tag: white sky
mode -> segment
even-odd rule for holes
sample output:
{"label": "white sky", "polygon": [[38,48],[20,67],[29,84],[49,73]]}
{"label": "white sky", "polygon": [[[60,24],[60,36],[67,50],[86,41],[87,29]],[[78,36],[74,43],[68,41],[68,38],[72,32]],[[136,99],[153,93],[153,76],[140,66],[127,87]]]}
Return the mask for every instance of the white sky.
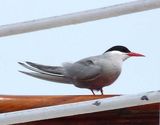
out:
{"label": "white sky", "polygon": [[[26,70],[16,63],[20,61],[31,61],[47,65],[60,65],[64,62],[73,62],[85,57],[101,54],[102,53],[112,46],[117,45],[126,45],[129,49],[146,55],[146,58],[132,58],[124,62],[122,73],[116,82],[110,86],[104,88],[104,94],[131,94],[145,92],[145,91],[160,90],[160,78],[159,74],[160,68],[159,44],[160,40],[160,9],[152,10],[128,15],[81,24],[77,25],[68,26],[46,30],[23,34],[0,38],[0,87],[0,94],[12,94],[17,95],[21,94],[36,95],[50,95],[71,94],[75,95],[86,94],[91,94],[90,90],[77,88],[71,85],[67,85],[41,80],[27,76],[18,72],[18,70]],[[65,1],[63,0],[46,0],[42,1],[38,0],[4,0],[6,1],[0,0],[0,25],[8,24],[18,22],[47,17],[60,15],[75,12],[91,9],[108,6],[129,1],[131,0],[109,0],[70,0]]]}

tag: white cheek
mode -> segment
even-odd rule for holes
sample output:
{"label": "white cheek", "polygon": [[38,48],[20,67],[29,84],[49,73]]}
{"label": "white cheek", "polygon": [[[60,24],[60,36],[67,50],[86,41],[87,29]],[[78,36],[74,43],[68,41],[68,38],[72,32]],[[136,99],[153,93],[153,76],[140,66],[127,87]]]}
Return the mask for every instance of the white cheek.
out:
{"label": "white cheek", "polygon": [[129,56],[126,54],[124,54],[122,58],[123,62],[124,61],[130,57],[131,56]]}
{"label": "white cheek", "polygon": [[117,60],[118,62],[121,61],[119,62],[124,61],[130,57],[125,53],[118,51],[112,51],[107,53],[106,52],[107,57],[115,61]]}

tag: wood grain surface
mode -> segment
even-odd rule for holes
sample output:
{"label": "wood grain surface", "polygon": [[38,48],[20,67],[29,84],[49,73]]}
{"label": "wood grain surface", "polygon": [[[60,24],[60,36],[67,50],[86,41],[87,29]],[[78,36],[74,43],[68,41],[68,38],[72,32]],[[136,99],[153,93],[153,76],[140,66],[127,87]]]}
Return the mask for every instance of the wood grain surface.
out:
{"label": "wood grain surface", "polygon": [[[80,115],[65,117],[53,119],[37,121],[26,123],[16,124],[19,125],[159,125],[159,110],[160,104],[158,103],[154,103],[156,104],[151,104],[142,106],[138,106],[130,108],[126,108],[108,111],[97,112],[95,113],[91,113]],[[103,96],[99,95],[95,96],[91,95],[78,95],[54,96],[13,96],[1,95],[0,98],[0,113],[15,111],[26,109],[30,109],[32,108],[48,106],[55,105],[70,103],[83,101],[97,99],[110,97],[115,96],[119,96],[117,95],[105,95]]]}
{"label": "wood grain surface", "polygon": [[103,96],[99,95],[95,96],[91,95],[74,95],[58,96],[13,96],[1,95],[0,98],[0,113],[15,111],[27,109],[42,107],[46,106],[50,106],[64,104],[68,103],[84,101],[96,99],[110,97],[114,95],[105,95]]}

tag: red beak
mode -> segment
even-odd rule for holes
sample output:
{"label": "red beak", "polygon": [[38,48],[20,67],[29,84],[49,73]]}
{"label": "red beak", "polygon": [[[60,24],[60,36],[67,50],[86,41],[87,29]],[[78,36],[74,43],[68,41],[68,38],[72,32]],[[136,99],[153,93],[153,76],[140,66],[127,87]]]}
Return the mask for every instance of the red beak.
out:
{"label": "red beak", "polygon": [[133,52],[129,52],[127,55],[131,57],[146,57],[142,54],[141,54]]}

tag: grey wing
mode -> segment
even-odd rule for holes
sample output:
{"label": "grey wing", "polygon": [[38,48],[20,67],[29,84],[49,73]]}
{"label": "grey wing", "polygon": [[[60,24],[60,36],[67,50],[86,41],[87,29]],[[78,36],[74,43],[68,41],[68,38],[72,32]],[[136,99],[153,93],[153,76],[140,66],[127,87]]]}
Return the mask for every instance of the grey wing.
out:
{"label": "grey wing", "polygon": [[88,59],[86,60],[82,60],[72,64],[68,63],[64,64],[64,67],[66,71],[67,75],[75,80],[82,81],[87,81],[92,80],[98,77],[99,75],[100,77],[101,72],[101,68],[100,66],[95,64],[92,60]]}
{"label": "grey wing", "polygon": [[54,82],[52,81],[56,82],[68,84],[71,84],[71,81],[68,79],[64,77],[51,75],[43,73],[35,72],[31,72],[19,71],[22,73],[30,76],[44,80],[50,81]]}
{"label": "grey wing", "polygon": [[30,76],[45,80],[57,82],[71,84],[71,82],[68,78],[64,76],[64,69],[63,67],[55,66],[48,66],[34,63],[30,62],[23,63],[19,62],[19,64],[28,69],[34,72],[28,72],[20,71],[20,72]]}
{"label": "grey wing", "polygon": [[43,65],[31,62],[26,62],[26,64],[24,63],[19,62],[19,64],[25,67],[26,68],[36,72],[43,73],[51,75],[64,76],[64,71],[63,67],[57,66],[51,66]]}

